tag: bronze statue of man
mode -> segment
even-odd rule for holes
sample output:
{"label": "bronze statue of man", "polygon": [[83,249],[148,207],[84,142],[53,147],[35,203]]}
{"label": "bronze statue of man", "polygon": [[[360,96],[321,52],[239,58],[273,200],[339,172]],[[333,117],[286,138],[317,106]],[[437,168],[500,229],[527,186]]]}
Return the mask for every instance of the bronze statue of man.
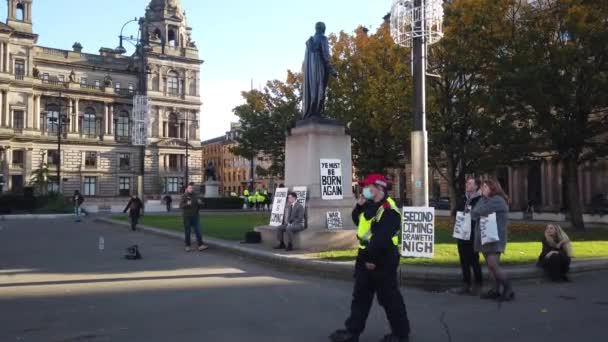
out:
{"label": "bronze statue of man", "polygon": [[306,49],[303,67],[303,88],[302,92],[303,102],[303,119],[308,119],[321,118],[324,112],[326,93],[328,83],[329,75],[337,77],[337,73],[330,63],[330,53],[328,41],[325,35],[326,25],[322,22],[318,22],[315,27],[316,31],[315,35],[309,38],[306,43]]}

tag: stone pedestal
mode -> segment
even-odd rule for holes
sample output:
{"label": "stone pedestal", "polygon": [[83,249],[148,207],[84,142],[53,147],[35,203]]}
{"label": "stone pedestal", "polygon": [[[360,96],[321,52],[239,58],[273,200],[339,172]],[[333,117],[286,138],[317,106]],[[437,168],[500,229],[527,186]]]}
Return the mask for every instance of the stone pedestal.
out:
{"label": "stone pedestal", "polygon": [[[295,243],[297,248],[313,251],[318,251],[349,248],[357,246],[356,234],[351,216],[355,201],[352,191],[352,167],[351,144],[350,136],[346,134],[344,126],[333,123],[317,122],[301,122],[292,130],[286,140],[285,161],[285,186],[291,190],[296,186],[306,186],[308,190],[307,209],[306,217],[307,229],[297,235]],[[341,159],[341,164],[343,199],[339,200],[323,200],[321,194],[320,159]],[[345,228],[338,230],[327,230],[326,215],[328,211],[340,211]],[[263,242],[268,245],[276,244],[276,229],[272,227],[259,227],[255,229],[262,234]]]}
{"label": "stone pedestal", "polygon": [[212,180],[208,180],[204,183],[205,187],[205,191],[204,198],[216,198],[220,197],[219,194],[219,182],[217,181]]}

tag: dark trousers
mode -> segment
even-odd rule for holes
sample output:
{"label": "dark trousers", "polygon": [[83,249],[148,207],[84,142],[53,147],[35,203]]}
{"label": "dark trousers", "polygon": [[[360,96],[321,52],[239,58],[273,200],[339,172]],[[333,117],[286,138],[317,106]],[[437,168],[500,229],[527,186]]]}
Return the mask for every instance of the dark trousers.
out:
{"label": "dark trousers", "polygon": [[572,259],[565,254],[561,253],[555,253],[557,254],[552,254],[549,258],[545,258],[541,261],[541,265],[545,271],[548,276],[554,281],[559,281],[565,279],[568,272],[571,260]]}
{"label": "dark trousers", "polygon": [[166,208],[167,212],[170,212],[171,210],[171,202],[167,202],[166,204]]}
{"label": "dark trousers", "polygon": [[196,236],[197,242],[199,246],[203,244],[201,232],[199,219],[198,215],[194,216],[186,216],[183,218],[185,235],[185,245],[189,247],[191,244],[191,234],[192,228]]}
{"label": "dark trousers", "polygon": [[373,303],[374,295],[376,295],[379,303],[384,309],[393,334],[400,337],[408,337],[410,329],[406,308],[398,285],[396,268],[392,270],[372,271],[358,269],[355,273],[355,282],[350,317],[346,320],[345,325],[348,330],[355,334],[360,334],[364,331],[369,312]]}
{"label": "dark trousers", "polygon": [[463,281],[466,285],[470,286],[472,285],[471,274],[471,269],[473,270],[474,280],[476,285],[481,286],[482,284],[482,272],[480,262],[480,258],[479,253],[475,252],[474,247],[474,243],[472,240],[468,241],[462,240],[458,240],[458,251],[460,259],[460,263],[462,271]]}
{"label": "dark trousers", "polygon": [[130,216],[131,228],[132,230],[136,230],[136,227],[138,223],[139,217],[140,216],[132,215]]}

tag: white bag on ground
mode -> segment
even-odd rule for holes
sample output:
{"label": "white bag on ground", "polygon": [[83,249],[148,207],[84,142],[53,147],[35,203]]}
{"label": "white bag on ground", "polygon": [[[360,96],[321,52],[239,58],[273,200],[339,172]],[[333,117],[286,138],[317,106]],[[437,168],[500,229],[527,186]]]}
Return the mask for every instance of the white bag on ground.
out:
{"label": "white bag on ground", "polygon": [[496,215],[497,214],[493,213],[488,216],[479,218],[480,220],[481,244],[484,245],[494,242],[499,241],[497,226]]}
{"label": "white bag on ground", "polygon": [[454,226],[453,237],[457,239],[464,240],[470,240],[471,230],[471,217],[470,213],[466,213],[459,211],[457,213]]}

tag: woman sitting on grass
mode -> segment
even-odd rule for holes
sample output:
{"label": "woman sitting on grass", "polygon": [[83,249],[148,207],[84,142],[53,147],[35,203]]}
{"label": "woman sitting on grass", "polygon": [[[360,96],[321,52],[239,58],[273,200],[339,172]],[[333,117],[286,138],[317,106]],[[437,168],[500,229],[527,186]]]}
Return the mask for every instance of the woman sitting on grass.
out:
{"label": "woman sitting on grass", "polygon": [[572,250],[570,241],[567,235],[559,225],[550,224],[545,228],[544,237],[542,243],[542,250],[537,265],[545,270],[546,274],[554,281],[569,281],[567,274],[568,273],[572,256]]}

